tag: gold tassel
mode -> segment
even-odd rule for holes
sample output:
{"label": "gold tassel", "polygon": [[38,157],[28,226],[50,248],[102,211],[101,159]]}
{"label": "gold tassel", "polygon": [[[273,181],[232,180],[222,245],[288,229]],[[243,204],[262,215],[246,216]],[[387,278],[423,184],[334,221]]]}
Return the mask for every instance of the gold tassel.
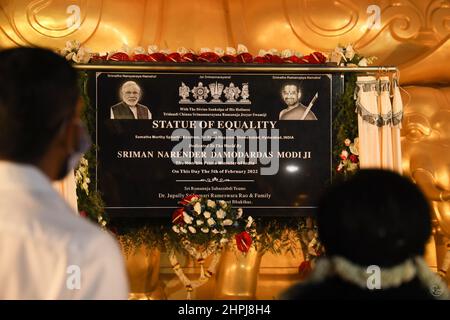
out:
{"label": "gold tassel", "polygon": [[200,258],[197,260],[200,265],[200,279],[204,279],[206,278],[204,268],[204,264],[205,260],[202,258]]}
{"label": "gold tassel", "polygon": [[186,285],[187,295],[187,300],[191,300],[191,293],[193,290],[192,285]]}

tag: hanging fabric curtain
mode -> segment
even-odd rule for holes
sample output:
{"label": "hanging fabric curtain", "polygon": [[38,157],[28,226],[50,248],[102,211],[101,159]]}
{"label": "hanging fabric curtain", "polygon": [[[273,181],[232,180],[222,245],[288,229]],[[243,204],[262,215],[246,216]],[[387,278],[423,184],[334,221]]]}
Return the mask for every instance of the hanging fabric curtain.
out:
{"label": "hanging fabric curtain", "polygon": [[395,171],[402,174],[400,134],[401,124],[403,113],[403,106],[397,80],[394,78],[391,82],[388,76],[384,76],[377,79],[372,76],[357,76],[355,95],[356,103],[356,111],[358,115],[359,148],[361,168],[380,168]]}

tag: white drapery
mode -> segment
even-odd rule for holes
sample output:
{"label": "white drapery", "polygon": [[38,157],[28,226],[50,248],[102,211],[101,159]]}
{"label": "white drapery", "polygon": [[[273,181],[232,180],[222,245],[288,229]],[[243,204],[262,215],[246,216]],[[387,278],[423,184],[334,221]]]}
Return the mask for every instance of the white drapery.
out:
{"label": "white drapery", "polygon": [[392,81],[386,76],[376,78],[372,76],[357,76],[355,96],[358,116],[359,150],[360,166],[362,169],[367,168],[380,168],[395,171],[401,174],[402,170],[400,135],[401,124],[403,113],[403,107],[397,79],[395,77]]}

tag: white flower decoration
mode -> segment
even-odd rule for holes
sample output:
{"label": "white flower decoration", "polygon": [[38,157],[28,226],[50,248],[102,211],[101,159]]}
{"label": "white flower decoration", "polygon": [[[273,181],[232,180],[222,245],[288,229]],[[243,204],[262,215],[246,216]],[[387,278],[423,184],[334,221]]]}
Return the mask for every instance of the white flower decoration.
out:
{"label": "white flower decoration", "polygon": [[223,225],[226,226],[228,226],[233,224],[233,221],[230,219],[226,219],[223,221]]}
{"label": "white flower decoration", "polygon": [[280,54],[278,50],[274,48],[273,48],[269,50],[269,53],[272,55],[276,56],[280,56]]}
{"label": "white flower decoration", "polygon": [[226,212],[221,209],[219,209],[216,213],[217,218],[222,219],[224,219],[226,215]]}
{"label": "white flower decoration", "polygon": [[158,46],[156,45],[149,45],[148,48],[148,53],[150,54],[159,52],[158,51]]}
{"label": "white flower decoration", "polygon": [[215,201],[209,200],[207,200],[207,206],[211,208],[215,208],[216,206],[216,205]]}
{"label": "white flower decoration", "polygon": [[204,223],[204,221],[202,220],[197,220],[196,222],[197,226],[203,225]]}
{"label": "white flower decoration", "polygon": [[247,220],[247,223],[246,228],[250,228],[254,220],[250,215]]}
{"label": "white flower decoration", "polygon": [[186,224],[192,224],[193,220],[194,219],[185,212],[183,212],[183,219]]}
{"label": "white flower decoration", "polygon": [[226,50],[225,51],[227,55],[235,55],[236,53],[236,49],[232,47],[226,47]]}
{"label": "white flower decoration", "polygon": [[204,233],[208,233],[209,232],[209,228],[205,227],[201,228],[201,231]]}
{"label": "white flower decoration", "polygon": [[173,231],[177,233],[180,233],[180,228],[178,226],[174,225],[172,228]]}
{"label": "white flower decoration", "polygon": [[211,213],[209,211],[205,211],[203,214],[205,218],[209,219],[211,217]]}
{"label": "white flower decoration", "polygon": [[213,218],[209,218],[207,221],[208,225],[211,226],[215,224],[216,223],[214,219]]}
{"label": "white flower decoration", "polygon": [[281,57],[284,58],[288,58],[292,56],[293,56],[293,52],[289,49],[286,49],[281,52]]}
{"label": "white flower decoration", "polygon": [[145,49],[143,47],[139,46],[135,48],[134,47],[133,53],[136,54],[146,54]]}
{"label": "white flower decoration", "polygon": [[200,55],[202,53],[211,52],[213,51],[209,48],[200,48]]}
{"label": "white flower decoration", "polygon": [[220,56],[223,56],[224,54],[224,50],[222,48],[216,47],[214,49],[214,53],[215,53]]}
{"label": "white flower decoration", "polygon": [[271,53],[263,49],[260,49],[258,53],[258,56],[262,57],[265,56],[265,55]]}
{"label": "white flower decoration", "polygon": [[180,227],[180,231],[183,233],[187,233],[187,229],[183,227]]}
{"label": "white flower decoration", "polygon": [[227,203],[223,200],[219,200],[219,204],[224,210],[227,206]]}
{"label": "white flower decoration", "polygon": [[244,45],[242,44],[238,44],[237,49],[237,53],[239,54],[243,53],[247,53],[248,52],[248,48]]}
{"label": "white flower decoration", "polygon": [[212,233],[214,234],[218,234],[220,232],[216,229],[212,229]]}
{"label": "white flower decoration", "polygon": [[363,58],[358,62],[358,66],[368,66],[368,62],[366,58]]}
{"label": "white flower decoration", "polygon": [[179,47],[177,50],[178,53],[182,55],[188,53],[189,51],[184,47]]}
{"label": "white flower decoration", "polygon": [[351,140],[347,138],[348,139],[345,139],[344,143],[346,146],[350,146],[351,142]]}
{"label": "white flower decoration", "polygon": [[196,233],[196,229],[194,227],[190,226],[188,228],[191,233],[195,234]]}
{"label": "white flower decoration", "polygon": [[72,60],[77,63],[88,63],[92,56],[92,55],[89,49],[88,49],[81,47],[76,54],[72,55]]}
{"label": "white flower decoration", "polygon": [[201,206],[200,202],[197,202],[194,206],[194,210],[198,215],[201,214]]}

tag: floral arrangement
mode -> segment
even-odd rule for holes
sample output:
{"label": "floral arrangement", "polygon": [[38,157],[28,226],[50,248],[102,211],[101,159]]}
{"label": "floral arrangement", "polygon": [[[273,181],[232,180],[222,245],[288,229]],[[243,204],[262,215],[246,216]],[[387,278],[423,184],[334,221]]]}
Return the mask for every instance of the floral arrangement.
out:
{"label": "floral arrangement", "polygon": [[101,227],[106,228],[107,222],[103,215],[103,203],[100,196],[97,191],[89,191],[91,180],[89,174],[89,164],[88,160],[84,157],[82,157],[78,167],[75,171],[75,178],[77,189],[77,195],[79,211],[80,216],[88,218],[98,223]]}
{"label": "floral arrangement", "polygon": [[357,53],[354,49],[352,44],[348,44],[346,47],[339,45],[330,53],[328,61],[336,63],[339,66],[355,67],[358,66],[367,66],[373,63],[377,58],[373,56],[371,57],[365,57]]}
{"label": "floral arrangement", "polygon": [[[245,254],[249,251],[256,238],[256,229],[255,222],[251,216],[244,218],[242,208],[235,209],[228,203],[222,200],[214,201],[194,194],[185,197],[178,203],[182,206],[176,210],[172,216],[172,232],[179,240],[183,248],[191,257],[195,259],[200,266],[200,278],[196,281],[191,281],[184,273],[176,257],[174,248],[167,248],[169,252],[169,259],[174,271],[185,286],[188,294],[188,299],[190,299],[190,294],[195,288],[200,286],[207,282],[209,278],[213,275],[220,257],[223,246],[231,240],[235,241],[237,249]],[[204,266],[205,260],[213,254],[213,259],[205,273]],[[166,241],[167,245],[171,241]]]}
{"label": "floral arrangement", "polygon": [[337,172],[347,174],[351,173],[355,173],[359,168],[359,138],[355,138],[353,142],[347,138],[344,142],[345,147],[340,154],[340,162],[337,168]]}
{"label": "floral arrangement", "polygon": [[300,279],[303,280],[309,276],[313,269],[316,261],[318,257],[324,255],[324,248],[319,239],[318,233],[318,229],[315,221],[310,217],[306,218],[306,223],[302,226],[300,234],[300,241],[304,257],[304,261],[300,264],[298,270]]}
{"label": "floral arrangement", "polygon": [[72,61],[76,63],[88,63],[92,57],[93,55],[91,51],[87,48],[83,47],[80,42],[76,40],[71,40],[73,41],[68,41],[66,42],[66,46],[61,50],[56,51],[60,54],[60,55],[65,57],[68,61]]}
{"label": "floral arrangement", "polygon": [[326,63],[327,59],[321,52],[314,52],[308,55],[304,55],[289,49],[285,49],[280,52],[276,49],[264,50],[260,50],[257,56],[250,54],[246,46],[239,44],[236,49],[231,47],[209,49],[211,48],[202,48],[198,51],[193,50],[180,47],[175,51],[171,51],[167,49],[160,49],[155,45],[151,45],[146,48],[141,47],[137,47],[133,49],[126,45],[119,50],[106,53],[93,53],[88,49],[81,46],[80,42],[76,41],[68,41],[65,48],[59,51],[60,54],[70,61],[77,63],[83,63],[109,61],[150,62],[166,62],[181,63],[198,62],[221,63],[255,63],[264,64],[268,63],[277,64],[289,63],[302,64],[322,64]]}
{"label": "floral arrangement", "polygon": [[203,245],[209,243],[217,243],[222,245],[229,241],[232,236],[235,235],[236,245],[241,252],[247,253],[256,235],[255,223],[251,215],[245,219],[241,208],[235,209],[223,200],[216,201],[204,198],[197,195],[191,195],[182,199],[180,202],[181,207],[176,210],[172,215],[173,231],[180,237],[182,241],[187,241],[196,245]]}

